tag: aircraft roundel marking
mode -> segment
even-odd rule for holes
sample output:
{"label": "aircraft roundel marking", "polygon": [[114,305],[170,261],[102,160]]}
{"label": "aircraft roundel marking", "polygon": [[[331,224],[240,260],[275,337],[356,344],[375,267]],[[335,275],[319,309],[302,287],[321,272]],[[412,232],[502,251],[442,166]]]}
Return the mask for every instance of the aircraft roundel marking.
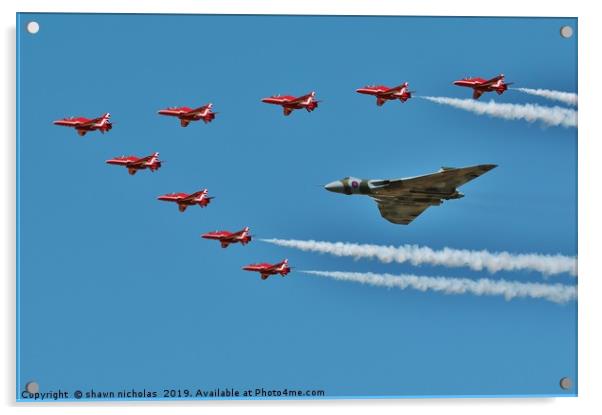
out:
{"label": "aircraft roundel marking", "polygon": [[358,188],[359,184],[356,180],[353,180],[352,183],[351,182],[353,188],[356,189]]}

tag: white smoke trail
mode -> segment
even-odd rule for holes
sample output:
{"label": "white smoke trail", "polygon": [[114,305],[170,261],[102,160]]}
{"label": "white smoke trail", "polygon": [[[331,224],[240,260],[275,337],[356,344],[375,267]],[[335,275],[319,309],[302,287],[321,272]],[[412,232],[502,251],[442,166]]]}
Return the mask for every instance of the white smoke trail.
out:
{"label": "white smoke trail", "polygon": [[437,97],[425,96],[421,98],[437,103],[450,106],[468,111],[481,115],[488,115],[494,117],[510,120],[524,120],[530,122],[534,122],[539,121],[546,125],[550,126],[577,127],[577,111],[573,109],[565,108],[557,106],[551,107],[542,106],[534,104],[520,104],[498,103],[492,100],[488,102],[482,102],[471,99],[460,99],[444,97]]}
{"label": "white smoke trail", "polygon": [[541,97],[552,100],[558,101],[571,106],[577,106],[578,102],[578,95],[575,93],[544,89],[517,88],[511,88],[514,90]]}
{"label": "white smoke trail", "polygon": [[447,294],[464,294],[468,293],[480,296],[485,295],[494,296],[499,295],[504,296],[506,300],[529,297],[529,298],[544,299],[557,303],[564,303],[577,298],[577,287],[559,284],[524,283],[502,280],[481,279],[475,280],[464,278],[433,277],[410,275],[399,275],[328,271],[312,271],[299,271],[308,274],[344,281],[349,281],[381,287],[405,289],[410,288],[421,291],[430,290]]}
{"label": "white smoke trail", "polygon": [[577,276],[577,258],[558,254],[554,255],[536,254],[514,254],[507,252],[490,252],[486,250],[475,251],[473,250],[445,248],[436,251],[429,247],[413,245],[389,246],[308,240],[260,239],[262,241],[277,245],[301,250],[328,254],[341,257],[376,259],[384,263],[403,263],[408,262],[414,265],[428,264],[436,266],[457,267],[467,267],[476,271],[486,270],[492,273],[500,271],[519,271],[523,270],[540,272],[546,276],[567,273],[573,276]]}

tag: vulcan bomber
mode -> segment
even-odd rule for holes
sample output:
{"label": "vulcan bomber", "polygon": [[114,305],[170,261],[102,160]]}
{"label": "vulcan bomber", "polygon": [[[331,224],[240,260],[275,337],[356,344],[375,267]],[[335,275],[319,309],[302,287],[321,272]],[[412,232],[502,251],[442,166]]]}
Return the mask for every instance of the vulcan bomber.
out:
{"label": "vulcan bomber", "polygon": [[429,207],[441,205],[444,200],[458,199],[465,196],[456,189],[498,166],[493,164],[485,164],[475,166],[458,168],[448,167],[443,167],[436,173],[413,177],[394,179],[360,179],[352,177],[347,177],[330,183],[324,186],[327,191],[349,195],[368,195],[376,201],[382,217],[392,223],[405,225],[409,224]]}

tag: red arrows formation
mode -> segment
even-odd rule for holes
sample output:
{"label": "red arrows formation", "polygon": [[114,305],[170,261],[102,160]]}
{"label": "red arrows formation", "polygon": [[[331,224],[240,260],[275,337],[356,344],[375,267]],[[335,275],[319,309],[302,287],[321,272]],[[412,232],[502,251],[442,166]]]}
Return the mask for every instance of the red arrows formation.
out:
{"label": "red arrows formation", "polygon": [[[215,118],[217,113],[213,111],[213,104],[209,103],[197,108],[191,108],[186,106],[166,108],[158,111],[157,114],[179,118],[181,127],[187,127],[191,122],[203,120],[204,123],[211,123]],[[317,100],[315,90],[307,94],[297,97],[290,95],[275,95],[264,98],[260,101],[269,104],[282,106],[284,115],[288,116],[295,110],[304,109],[308,112],[313,112],[321,101]],[[357,93],[375,96],[377,100],[376,105],[381,106],[391,100],[398,100],[403,103],[412,98],[413,91],[409,91],[409,83],[405,82],[397,86],[391,87],[383,85],[369,85],[356,89]],[[505,75],[501,74],[490,79],[486,79],[478,77],[469,77],[454,81],[454,85],[473,89],[473,99],[479,99],[482,94],[488,92],[495,92],[500,95],[504,93],[512,83],[505,83]],[[84,136],[87,132],[97,130],[104,133],[112,129],[109,113],[105,113],[102,117],[90,119],[85,117],[71,117],[54,121],[55,125],[65,126],[74,128],[80,136]]]}
{"label": "red arrows formation", "polygon": [[[316,93],[313,91],[307,94],[297,97],[289,95],[275,95],[261,99],[264,103],[282,106],[284,116],[289,116],[293,111],[303,109],[310,113],[317,109],[320,101],[316,99]],[[186,127],[192,122],[201,120],[206,124],[212,122],[215,118],[217,113],[213,111],[213,104],[209,103],[197,108],[183,107],[171,107],[157,111],[159,115],[178,117],[181,127]],[[403,103],[413,97],[407,81],[397,86],[390,87],[383,85],[370,85],[357,89],[357,93],[376,96],[376,104],[380,107],[388,101],[398,100]],[[99,131],[104,134],[112,129],[109,112],[97,118],[71,117],[54,121],[55,125],[70,127],[75,129],[79,136],[83,136],[92,131]],[[151,155],[143,157],[133,156],[122,156],[109,159],[105,163],[126,167],[130,175],[134,175],[140,170],[156,171],[162,166],[162,162],[159,158],[159,153],[155,152]],[[503,73],[489,80],[481,78],[466,78],[453,82],[458,86],[473,88],[473,98],[478,99],[484,92],[496,92],[500,95],[507,90],[509,83],[505,83]],[[158,200],[177,203],[180,212],[184,212],[189,206],[197,205],[204,209],[214,197],[208,195],[207,188],[190,194],[184,193],[172,193],[159,196]],[[220,231],[206,233],[200,236],[206,239],[218,240],[223,248],[227,248],[230,244],[239,243],[246,245],[252,240],[248,226],[238,232]],[[258,272],[265,281],[269,276],[278,274],[284,277],[292,270],[286,259],[276,264],[262,263],[246,265],[243,270]]]}

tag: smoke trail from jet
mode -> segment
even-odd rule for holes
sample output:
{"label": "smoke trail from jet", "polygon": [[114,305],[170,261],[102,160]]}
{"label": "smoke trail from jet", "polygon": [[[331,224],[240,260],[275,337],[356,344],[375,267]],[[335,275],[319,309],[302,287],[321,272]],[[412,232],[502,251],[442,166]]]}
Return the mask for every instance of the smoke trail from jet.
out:
{"label": "smoke trail from jet", "polygon": [[517,88],[512,88],[512,89],[532,95],[541,97],[552,100],[561,102],[567,105],[577,106],[578,102],[578,95],[575,93],[544,89]]}
{"label": "smoke trail from jet", "polygon": [[543,299],[560,304],[577,299],[577,290],[576,286],[557,284],[525,283],[503,280],[480,279],[476,280],[464,278],[434,277],[410,275],[400,275],[348,272],[307,270],[302,273],[344,281],[350,281],[380,287],[405,289],[410,288],[421,291],[433,291],[445,294],[471,294],[481,296],[504,296],[507,301],[515,298],[528,298]]}
{"label": "smoke trail from jet", "polygon": [[492,100],[488,102],[482,102],[471,99],[462,99],[443,97],[424,96],[422,98],[435,103],[446,105],[461,109],[481,115],[487,115],[508,120],[524,120],[532,123],[538,121],[547,126],[577,127],[577,111],[573,109],[565,108],[557,106],[551,107],[543,106],[535,104],[519,104],[499,103]]}
{"label": "smoke trail from jet", "polygon": [[547,276],[567,273],[573,276],[577,276],[577,258],[558,254],[551,255],[531,253],[525,254],[515,254],[507,252],[495,252],[447,248],[437,250],[424,246],[412,245],[390,246],[308,240],[260,239],[262,241],[280,246],[298,249],[304,251],[317,252],[342,257],[351,257],[355,259],[375,259],[384,263],[404,263],[408,262],[414,265],[428,264],[433,266],[458,267],[467,267],[476,271],[486,270],[492,273],[503,271],[535,271]]}

